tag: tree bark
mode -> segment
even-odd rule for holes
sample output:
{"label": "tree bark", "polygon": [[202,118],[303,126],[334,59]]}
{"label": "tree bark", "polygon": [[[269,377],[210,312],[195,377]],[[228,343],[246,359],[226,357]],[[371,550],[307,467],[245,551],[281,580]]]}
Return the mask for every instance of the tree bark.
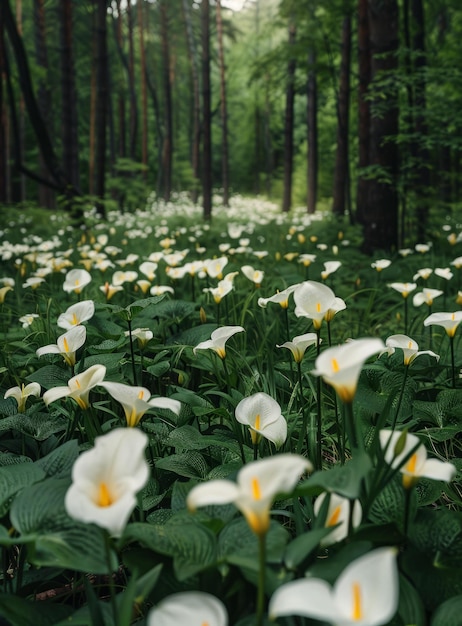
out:
{"label": "tree bark", "polygon": [[128,74],[129,82],[130,102],[129,125],[129,155],[132,160],[136,160],[136,153],[138,126],[138,109],[135,85],[134,54],[133,27],[133,18],[131,1],[126,4],[127,21],[128,27],[128,42],[129,46],[128,63]]}
{"label": "tree bark", "polygon": [[143,174],[144,179],[146,182],[148,165],[148,131],[147,108],[146,62],[144,35],[143,0],[137,0],[139,32],[140,56],[140,67],[141,97],[142,127],[142,138],[141,142],[142,150],[142,163],[145,168]]}
{"label": "tree bark", "polygon": [[370,40],[368,12],[368,0],[359,0],[358,5],[358,75],[359,79],[358,86],[358,165],[359,173],[356,192],[356,220],[361,224],[365,223],[367,211],[367,182],[362,175],[361,170],[369,165],[370,121],[370,104],[366,97],[367,92],[371,79],[371,63]]}
{"label": "tree bark", "polygon": [[[125,104],[126,100],[125,91],[121,80],[118,87],[117,105],[118,123],[118,154],[120,158],[126,158],[126,111]],[[124,45],[123,32],[123,24],[121,6],[121,0],[116,0],[117,18],[115,24],[115,31],[117,48],[121,57],[122,63],[128,75],[128,67],[123,50]]]}
{"label": "tree bark", "polygon": [[349,196],[349,112],[350,90],[351,52],[351,18],[349,15],[344,17],[342,28],[341,61],[340,70],[340,84],[338,96],[338,107],[337,111],[338,119],[336,161],[334,175],[333,206],[332,210],[335,215],[343,216],[350,207]]}
{"label": "tree bark", "polygon": [[165,0],[161,0],[160,6],[161,39],[162,43],[162,57],[163,63],[162,74],[164,90],[165,108],[164,112],[165,128],[162,157],[162,188],[164,200],[169,201],[171,196],[172,176],[173,142],[172,92],[170,68],[170,56],[169,29],[167,9],[167,4]]}
{"label": "tree bark", "polygon": [[220,108],[222,128],[222,172],[223,206],[229,206],[229,170],[228,147],[227,99],[226,92],[226,72],[224,56],[223,33],[223,27],[221,11],[221,0],[216,0],[216,14],[218,45],[219,63],[220,79]]}
{"label": "tree bark", "polygon": [[289,25],[288,36],[289,61],[287,68],[286,100],[285,109],[284,142],[284,180],[283,193],[282,212],[289,212],[292,202],[292,184],[293,162],[293,145],[294,123],[294,111],[295,89],[294,83],[296,63],[293,53],[293,49],[296,37],[296,27],[292,19]]}
{"label": "tree bark", "polygon": [[201,135],[200,120],[200,90],[197,51],[192,26],[190,6],[188,0],[182,2],[186,34],[190,63],[192,82],[192,127],[191,150],[191,164],[194,184],[191,196],[194,203],[197,202],[200,183],[200,177],[199,173],[200,165],[200,139]]}
{"label": "tree bark", "polygon": [[73,33],[72,0],[60,0],[59,6],[60,24],[60,53],[61,75],[61,127],[63,171],[72,185],[79,187],[79,158],[78,135],[77,104],[77,94],[76,90],[73,45]]}
{"label": "tree bark", "polygon": [[103,201],[105,193],[106,151],[106,136],[108,92],[108,83],[107,79],[108,71],[107,46],[107,27],[106,23],[107,9],[106,0],[97,0],[96,11],[96,76],[97,80],[96,97],[96,138],[95,161],[95,194],[100,200],[97,206],[98,211],[101,216],[105,216]]}
{"label": "tree bark", "polygon": [[[398,99],[395,86],[387,93],[386,108],[379,113],[372,108],[370,130],[370,163],[380,169],[382,175],[368,181],[367,212],[365,216],[363,246],[364,252],[371,253],[375,250],[394,250],[398,244],[398,200],[397,185],[398,149],[396,143],[388,138],[398,135]],[[396,51],[398,47],[398,9],[397,0],[370,0],[369,7],[371,51],[371,74],[373,78],[382,72],[396,70],[397,66]]]}
{"label": "tree bark", "polygon": [[203,218],[208,221],[212,219],[212,163],[211,140],[211,97],[210,74],[210,11],[209,0],[202,0],[201,5],[202,47],[202,88],[203,110],[203,140],[202,179],[203,201]]}
{"label": "tree bark", "polygon": [[307,104],[307,142],[308,146],[307,163],[307,212],[311,214],[315,213],[317,200],[318,162],[318,150],[317,97],[317,81],[315,69],[316,55],[315,50],[310,50],[308,58]]}

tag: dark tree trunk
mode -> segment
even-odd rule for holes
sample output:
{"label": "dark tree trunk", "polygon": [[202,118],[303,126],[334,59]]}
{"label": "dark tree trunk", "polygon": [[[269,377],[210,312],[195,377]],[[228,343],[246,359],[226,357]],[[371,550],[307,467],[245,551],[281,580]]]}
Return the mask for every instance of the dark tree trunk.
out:
{"label": "dark tree trunk", "polygon": [[[12,184],[12,198],[13,202],[21,202],[26,200],[26,178],[23,172],[14,173]],[[18,125],[20,148],[20,152],[23,156],[26,151],[25,105],[23,95],[21,94],[19,98]],[[23,36],[22,19],[22,0],[16,0],[16,21],[18,32],[21,37]]]}
{"label": "dark tree trunk", "polygon": [[209,0],[202,0],[201,5],[202,47],[202,86],[203,108],[203,146],[202,173],[203,205],[203,216],[205,220],[210,220],[212,216],[212,163],[211,140],[211,97],[210,74],[210,11]]}
{"label": "dark tree trunk", "polygon": [[294,83],[296,63],[293,53],[293,49],[296,37],[296,27],[292,20],[289,26],[289,36],[288,40],[289,46],[289,60],[287,68],[286,100],[285,109],[284,140],[284,180],[282,209],[284,213],[290,210],[292,202],[292,184],[293,162],[293,145],[294,123],[294,111],[295,89]]}
{"label": "dark tree trunk", "polygon": [[[120,81],[118,89],[117,105],[118,121],[118,156],[125,159],[126,153],[126,110],[125,106],[126,100],[125,92],[122,81]],[[117,14],[117,19],[115,25],[116,42],[118,51],[128,76],[128,67],[123,50],[123,24],[121,8],[121,0],[116,0]]]}
{"label": "dark tree trunk", "polygon": [[356,198],[356,219],[359,223],[364,224],[367,212],[367,183],[364,179],[361,173],[361,169],[367,167],[369,163],[370,123],[370,105],[368,101],[365,97],[371,80],[371,63],[370,40],[368,12],[368,0],[359,0],[358,5],[358,73],[359,77],[358,98],[358,167],[360,171],[357,183]]}
{"label": "dark tree trunk", "polygon": [[130,102],[129,125],[129,155],[132,160],[136,160],[136,153],[138,126],[138,110],[135,86],[134,52],[133,29],[133,18],[131,1],[126,4],[128,31],[129,54],[128,57],[128,74],[129,82]]}
{"label": "dark tree trunk", "polygon": [[314,68],[316,60],[315,50],[311,50],[308,57],[307,103],[307,142],[308,146],[307,165],[307,213],[312,214],[316,211],[317,195],[318,167],[318,145],[317,104],[317,82],[316,73]]}
{"label": "dark tree trunk", "polygon": [[4,12],[3,3],[0,1],[0,203],[6,203],[8,199],[7,189],[9,185],[7,171],[6,137],[7,121],[7,112],[4,84],[4,77],[6,74],[5,62],[4,29],[3,30],[4,18],[3,16]]}
{"label": "dark tree trunk", "polygon": [[[397,177],[398,151],[396,143],[388,138],[398,135],[398,100],[395,86],[391,87],[386,99],[387,107],[378,114],[372,107],[370,130],[370,164],[381,168],[389,180],[385,182],[376,178],[368,181],[367,213],[364,217],[363,248],[365,252],[371,253],[375,250],[389,250],[396,249],[398,242],[398,197],[396,181]],[[369,7],[371,51],[371,74],[373,78],[383,71],[391,71],[397,68],[396,51],[398,47],[398,9],[397,0],[370,0]]]}
{"label": "dark tree trunk", "polygon": [[192,199],[195,204],[197,201],[200,184],[199,170],[200,166],[200,91],[198,63],[196,46],[192,26],[190,6],[188,0],[183,0],[183,10],[190,63],[192,80],[192,128],[191,151],[191,164],[194,181],[194,187],[192,191]]}
{"label": "dark tree trunk", "polygon": [[333,204],[333,213],[339,216],[343,216],[350,207],[349,194],[349,152],[348,148],[349,142],[349,113],[350,91],[351,51],[351,16],[345,16],[342,27],[341,61],[340,72],[340,83],[338,97],[338,107],[337,111],[338,119],[336,159],[334,177]]}
{"label": "dark tree trunk", "polygon": [[[38,83],[37,100],[39,109],[49,133],[52,133],[52,105],[51,94],[47,78],[49,69],[47,45],[46,40],[46,24],[44,0],[34,0],[35,53],[36,63],[41,69],[43,76]],[[38,189],[40,205],[51,209],[55,207],[55,195],[52,189],[45,185],[40,184]],[[48,174],[41,151],[39,157],[39,175],[45,179]]]}
{"label": "dark tree trunk", "polygon": [[162,0],[160,7],[161,37],[162,43],[162,55],[163,65],[162,72],[164,91],[164,96],[165,106],[164,110],[165,128],[162,157],[162,164],[163,182],[162,187],[164,200],[169,201],[171,195],[172,177],[173,139],[172,95],[172,90],[170,68],[170,56],[169,29],[166,0]]}
{"label": "dark tree trunk", "polygon": [[139,39],[140,49],[140,70],[141,92],[142,131],[142,139],[141,143],[142,149],[142,163],[145,168],[143,173],[145,181],[147,176],[148,162],[148,130],[147,107],[146,61],[144,37],[144,29],[143,4],[142,0],[138,0],[137,4],[138,10]]}
{"label": "dark tree trunk", "polygon": [[[106,0],[97,0],[96,11],[96,77],[97,81],[96,96],[96,105],[95,109],[96,117],[96,127],[95,168],[95,194],[101,201],[104,199],[105,191],[106,151],[106,140],[108,100],[108,85],[107,32],[106,18],[107,16],[107,7]],[[103,217],[105,213],[103,203],[99,201],[97,209]]]}
{"label": "dark tree trunk", "polygon": [[60,22],[60,52],[61,74],[61,127],[63,171],[73,186],[79,187],[79,159],[78,136],[77,105],[77,94],[76,90],[73,45],[73,33],[72,0],[60,0],[59,6]]}
{"label": "dark tree trunk", "polygon": [[223,202],[224,206],[229,206],[229,173],[228,150],[228,131],[227,114],[226,83],[224,54],[223,37],[223,28],[221,12],[221,1],[217,0],[216,5],[216,13],[219,59],[220,81],[220,107],[222,127],[222,174]]}

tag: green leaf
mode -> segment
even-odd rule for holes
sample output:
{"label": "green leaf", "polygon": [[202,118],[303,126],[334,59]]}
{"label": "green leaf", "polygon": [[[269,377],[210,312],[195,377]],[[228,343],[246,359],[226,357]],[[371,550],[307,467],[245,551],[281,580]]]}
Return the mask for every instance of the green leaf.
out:
{"label": "green leaf", "polygon": [[19,465],[12,465],[0,468],[0,518],[5,515],[14,496],[24,488],[45,479],[45,472],[34,464],[30,463],[24,463]]}
{"label": "green leaf", "polygon": [[51,364],[43,367],[26,377],[26,380],[30,382],[38,382],[44,389],[49,389],[53,387],[67,385],[68,381],[72,376],[68,369],[61,368],[55,365]]}
{"label": "green leaf", "polygon": [[399,597],[398,614],[402,621],[401,624],[411,624],[414,626],[426,626],[426,617],[423,604],[417,591],[405,576],[400,575],[399,580]]}
{"label": "green leaf", "polygon": [[441,568],[462,568],[462,516],[460,512],[445,509],[431,510],[419,510],[416,520],[413,525],[411,538],[412,542],[420,551],[432,556],[435,566]]}
{"label": "green leaf", "polygon": [[[158,318],[170,319],[173,321],[180,321],[191,315],[196,310],[197,306],[195,303],[181,300],[165,300],[156,306],[153,317]],[[217,326],[213,325],[213,330]],[[175,343],[183,343],[178,341]]]}
{"label": "green leaf", "polygon": [[[257,536],[253,532],[244,518],[239,517],[234,519],[226,525],[220,533],[218,544],[220,559],[230,560],[238,556],[253,559],[258,563],[258,541]],[[278,563],[280,562],[290,536],[288,532],[276,521],[271,519],[270,528],[266,536],[266,551],[267,561]]]}
{"label": "green leaf", "polygon": [[430,626],[460,626],[462,610],[462,595],[457,595],[443,602],[436,610],[431,621]]}
{"label": "green leaf", "polygon": [[285,551],[284,556],[284,563],[288,569],[295,569],[313,553],[319,546],[322,539],[331,532],[332,529],[328,528],[319,528],[303,533],[290,542]]}
{"label": "green leaf", "polygon": [[44,457],[35,462],[35,465],[41,468],[46,473],[47,477],[55,476],[55,478],[69,476],[73,465],[78,456],[79,452],[78,444],[76,440],[70,440],[57,448]]}
{"label": "green leaf", "polygon": [[0,421],[0,432],[11,430],[19,432],[32,437],[38,441],[43,441],[56,433],[66,430],[69,421],[65,417],[52,416],[48,413],[36,413],[32,415],[18,414],[6,418]]}
{"label": "green leaf", "polygon": [[[29,545],[29,557],[31,562],[39,566],[49,566],[69,568],[75,570],[103,574],[108,572],[106,561],[105,541],[103,531],[94,525],[85,524],[70,518],[64,509],[64,497],[69,485],[69,480],[50,478],[37,485],[24,489],[15,499],[11,507],[10,515],[12,524],[19,533],[33,538]],[[43,471],[35,467],[37,473]]]}
{"label": "green leaf", "polygon": [[[401,475],[394,477],[376,496],[370,510],[369,516],[372,522],[379,525],[383,525],[389,523],[394,522],[401,531],[403,529],[404,521],[405,499],[405,491],[402,484]],[[415,498],[413,498],[413,510],[415,513]]]}
{"label": "green leaf", "polygon": [[206,479],[209,470],[204,458],[202,455],[195,451],[191,451],[180,454],[176,454],[162,458],[156,462],[156,468],[173,472],[181,476],[189,478],[197,478]]}
{"label": "green leaf", "polygon": [[179,581],[183,581],[215,564],[217,559],[216,540],[214,534],[204,526],[195,522],[193,517],[173,516],[163,525],[157,525],[136,523],[128,525],[123,536],[124,541],[136,541],[155,552],[173,557],[174,572]]}
{"label": "green leaf", "polygon": [[314,495],[322,491],[327,491],[336,493],[350,499],[358,498],[361,493],[362,482],[372,468],[372,464],[368,454],[358,455],[343,466],[334,467],[328,470],[318,471],[300,484],[294,493],[299,494]]}
{"label": "green leaf", "polygon": [[[16,626],[29,626],[33,623],[34,626],[56,626],[58,622],[68,624],[74,624],[74,621],[66,621],[71,619],[72,608],[63,604],[58,605],[54,602],[38,601],[33,602],[27,599],[3,593],[0,596],[0,616],[10,624]],[[89,626],[87,622],[84,626]]]}

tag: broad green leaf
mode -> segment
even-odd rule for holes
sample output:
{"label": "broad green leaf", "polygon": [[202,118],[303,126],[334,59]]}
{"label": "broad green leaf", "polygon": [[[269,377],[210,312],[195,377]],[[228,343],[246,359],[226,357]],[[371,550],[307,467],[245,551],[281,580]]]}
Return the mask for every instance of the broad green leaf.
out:
{"label": "broad green leaf", "polygon": [[[237,517],[228,523],[220,533],[218,544],[220,559],[228,560],[237,556],[253,558],[258,564],[258,539],[249,526],[245,519],[241,517]],[[288,532],[276,521],[271,519],[270,528],[266,536],[266,551],[267,561],[278,563],[282,560],[282,556],[290,536]]]}
{"label": "broad green leaf", "polygon": [[31,463],[24,463],[19,465],[12,465],[0,468],[0,518],[5,515],[14,496],[24,488],[45,479],[45,471]]}
{"label": "broad green leaf", "polygon": [[[382,525],[394,522],[401,531],[403,528],[404,522],[405,500],[405,491],[402,484],[401,475],[394,477],[376,496],[370,510],[369,517],[375,524]],[[413,499],[413,510],[415,513],[415,496]]]}
{"label": "broad green leaf", "polygon": [[67,419],[59,416],[52,416],[48,413],[36,413],[32,415],[18,414],[0,420],[0,432],[11,430],[19,432],[32,437],[38,441],[43,441],[56,433],[66,430],[68,423]]}
{"label": "broad green leaf", "polygon": [[35,462],[35,465],[41,468],[46,473],[47,477],[53,476],[56,478],[70,476],[72,467],[79,454],[78,444],[76,440],[70,440],[57,448],[44,457]]}
{"label": "broad green leaf", "polygon": [[68,381],[72,376],[68,368],[63,367],[61,368],[55,365],[51,364],[42,367],[25,378],[29,382],[37,382],[46,390],[56,386],[60,386],[67,385]]}
{"label": "broad green leaf", "polygon": [[[50,478],[37,485],[24,489],[15,499],[11,507],[10,515],[12,524],[21,535],[35,535],[34,541],[29,544],[29,553],[31,562],[39,566],[63,567],[80,571],[104,574],[108,569],[106,557],[105,542],[103,531],[95,526],[82,523],[70,518],[64,509],[64,496],[70,484],[69,480]],[[37,474],[43,470],[35,468]]]}
{"label": "broad green leaf", "polygon": [[411,583],[407,580],[405,576],[400,575],[399,580],[399,596],[398,615],[401,619],[403,624],[411,624],[414,626],[426,626],[426,617],[424,607],[418,593]]}
{"label": "broad green leaf", "polygon": [[422,552],[432,556],[434,563],[437,567],[456,568],[462,568],[462,513],[446,509],[426,509],[419,511],[416,519],[412,527],[412,532],[411,539],[414,545]]}
{"label": "broad green leaf", "polygon": [[460,626],[462,611],[462,595],[457,595],[443,602],[436,610],[431,621],[430,626]]}
{"label": "broad green leaf", "polygon": [[320,543],[323,538],[328,535],[332,529],[326,528],[320,528],[318,529],[310,530],[298,536],[289,543],[284,554],[284,563],[288,569],[295,569],[315,551],[319,548]]}
{"label": "broad green leaf", "polygon": [[[14,626],[54,626],[59,623],[74,624],[74,621],[67,621],[70,617],[72,613],[72,608],[63,603],[59,604],[55,602],[39,601],[32,601],[28,599],[4,593],[0,594],[0,616],[10,624]],[[87,622],[84,626],[89,626]]]}
{"label": "broad green leaf", "polygon": [[197,452],[193,451],[189,451],[182,454],[176,454],[162,458],[156,462],[156,468],[170,471],[184,477],[191,478],[206,478],[209,470],[206,462],[203,456]]}
{"label": "broad green leaf", "polygon": [[301,494],[313,495],[323,491],[330,491],[351,499],[358,498],[361,493],[362,482],[372,468],[372,464],[368,455],[362,454],[349,461],[343,466],[334,467],[328,470],[318,471],[300,484],[294,493]]}

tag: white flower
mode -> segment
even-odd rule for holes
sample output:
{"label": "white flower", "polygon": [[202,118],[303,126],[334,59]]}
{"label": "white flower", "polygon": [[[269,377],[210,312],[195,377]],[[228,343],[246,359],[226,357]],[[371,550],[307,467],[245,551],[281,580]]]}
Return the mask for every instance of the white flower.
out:
{"label": "white flower", "polygon": [[388,285],[391,288],[399,292],[404,297],[402,298],[407,298],[409,294],[411,291],[415,290],[417,285],[414,283],[405,283],[395,282]]}
{"label": "white flower", "polygon": [[61,328],[68,330],[75,326],[82,324],[82,322],[87,321],[93,317],[95,310],[95,303],[91,300],[84,300],[70,306],[64,313],[60,314],[57,321],[57,325]]}
{"label": "white flower", "polygon": [[389,623],[397,611],[399,596],[399,584],[396,549],[387,547],[377,549],[351,562],[339,576],[333,587],[324,580],[312,577],[296,580],[285,584],[278,588],[270,600],[269,611],[271,620],[280,616],[299,615],[341,626],[382,626]]}
{"label": "white flower", "polygon": [[11,388],[6,391],[3,398],[13,397],[16,401],[18,406],[18,412],[23,413],[25,409],[27,399],[29,396],[33,396],[37,397],[40,396],[41,390],[41,385],[35,382],[33,382],[26,385],[22,384],[21,387],[17,386]]}
{"label": "white flower", "polygon": [[292,285],[268,298],[258,298],[258,305],[263,308],[266,308],[268,302],[275,303],[279,303],[282,308],[287,309],[289,305],[289,296],[293,293],[297,286],[298,285]]}
{"label": "white flower", "polygon": [[36,350],[36,355],[39,357],[45,354],[60,354],[68,365],[72,367],[75,365],[76,359],[76,351],[86,342],[86,328],[81,325],[73,327],[57,339],[57,344],[51,344],[40,348]]}
{"label": "white flower", "polygon": [[377,272],[381,272],[384,269],[388,268],[391,264],[391,260],[387,259],[379,259],[372,263],[371,262],[371,267],[375,269],[376,269]]}
{"label": "white flower", "polygon": [[129,518],[137,503],[136,495],[147,482],[150,472],[144,453],[149,438],[141,430],[120,428],[96,438],[94,448],[83,452],[74,464],[72,472],[72,484],[65,495],[65,508],[70,517],[86,523],[93,523],[105,529],[113,536],[120,536]]}
{"label": "white flower", "polygon": [[198,349],[212,349],[223,359],[225,358],[226,354],[225,344],[228,339],[235,334],[240,332],[244,332],[244,328],[240,326],[224,326],[213,331],[211,335],[211,339],[200,343],[193,348],[194,355]]}
{"label": "white flower", "polygon": [[254,269],[251,265],[245,265],[241,267],[241,271],[247,279],[248,279],[252,282],[258,287],[261,283],[264,277],[264,271]]}
{"label": "white flower", "polygon": [[[350,517],[351,516],[352,527],[355,528],[361,523],[362,515],[362,507],[358,499],[352,500],[331,492],[325,520],[325,527],[334,529],[322,540],[321,544],[327,546],[341,541],[348,536]],[[322,506],[328,494],[325,492],[316,498],[313,509],[318,518]]]}
{"label": "white flower", "polygon": [[321,277],[324,281],[325,280],[327,279],[329,275],[337,271],[341,265],[342,265],[340,261],[328,261],[324,263],[324,269],[321,273]]}
{"label": "white flower", "polygon": [[84,269],[71,269],[66,275],[65,280],[63,286],[63,290],[68,293],[73,292],[77,294],[81,292],[83,288],[91,282],[92,278],[89,272]]}
{"label": "white flower", "polygon": [[445,267],[447,268],[435,268],[434,273],[438,276],[446,280],[450,280],[453,276],[453,274],[450,269],[451,268]]}
{"label": "white flower", "polygon": [[421,293],[416,293],[413,297],[413,306],[421,306],[424,302],[428,306],[432,306],[434,299],[439,296],[443,294],[442,290],[424,288]]}
{"label": "white flower", "polygon": [[435,325],[442,326],[446,332],[449,337],[454,337],[458,326],[462,320],[462,311],[459,311],[453,312],[438,312],[432,314],[424,320],[424,326]]}
{"label": "white flower", "polygon": [[325,316],[330,309],[335,306],[336,297],[333,291],[325,284],[314,281],[306,281],[296,286],[298,287],[294,290],[295,312],[296,317],[305,317],[312,319],[315,329],[319,330]]}
{"label": "white flower", "polygon": [[173,594],[163,599],[157,606],[150,610],[147,621],[147,626],[228,626],[228,621],[227,612],[221,600],[208,593],[197,591],[186,591]]}
{"label": "white flower", "polygon": [[236,407],[235,412],[236,420],[240,423],[248,426],[253,444],[257,446],[262,436],[272,442],[278,448],[284,443],[287,437],[287,423],[281,412],[281,408],[277,401],[267,394],[263,392],[259,392],[241,400]]}
{"label": "white flower", "polygon": [[401,334],[398,334],[387,337],[385,344],[387,348],[386,352],[390,355],[394,353],[396,349],[401,349],[403,353],[404,365],[409,365],[419,356],[423,354],[427,354],[434,357],[439,360],[440,356],[431,351],[419,351],[419,346],[415,341],[406,335]]}
{"label": "white flower", "polygon": [[317,344],[317,333],[307,333],[305,334],[294,337],[292,341],[288,341],[281,345],[277,345],[278,348],[285,348],[289,349],[292,353],[295,362],[300,363],[302,360],[306,350],[309,347]]}
{"label": "white flower", "polygon": [[100,364],[95,364],[79,374],[69,379],[67,386],[62,386],[51,388],[43,394],[43,399],[46,405],[50,404],[60,398],[69,396],[75,400],[82,410],[89,408],[89,391],[102,382],[106,373],[106,367]]}

